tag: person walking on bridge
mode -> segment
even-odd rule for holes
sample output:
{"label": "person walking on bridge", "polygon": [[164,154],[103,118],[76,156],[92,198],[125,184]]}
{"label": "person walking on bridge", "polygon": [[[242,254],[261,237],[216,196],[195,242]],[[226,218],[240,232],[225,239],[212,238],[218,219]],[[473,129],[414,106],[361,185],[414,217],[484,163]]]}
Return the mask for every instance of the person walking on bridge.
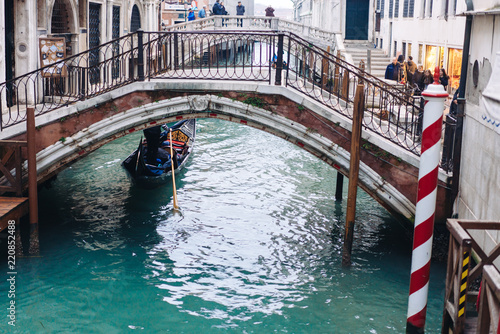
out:
{"label": "person walking on bridge", "polygon": [[216,1],[213,6],[212,11],[213,15],[222,15],[222,9],[220,4],[220,0],[216,0]]}
{"label": "person walking on bridge", "polygon": [[[241,1],[238,1],[238,5],[236,7],[236,15],[239,16],[243,16],[245,12],[245,8],[242,4]],[[237,26],[242,27],[242,23],[243,21],[242,19],[238,19],[237,22]]]}
{"label": "person walking on bridge", "polygon": [[274,13],[275,10],[273,9],[271,5],[269,5],[265,10],[266,14],[265,16],[269,17],[273,17],[275,16]]}
{"label": "person walking on bridge", "polygon": [[199,10],[198,14],[198,18],[205,18],[206,16],[206,5],[203,5],[203,8]]}

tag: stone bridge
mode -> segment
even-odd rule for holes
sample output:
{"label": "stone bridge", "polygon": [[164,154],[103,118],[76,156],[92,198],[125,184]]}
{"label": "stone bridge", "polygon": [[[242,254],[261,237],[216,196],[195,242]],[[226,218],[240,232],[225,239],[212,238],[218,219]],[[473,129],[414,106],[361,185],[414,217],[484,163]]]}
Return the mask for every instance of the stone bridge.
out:
{"label": "stone bridge", "polygon": [[[2,129],[0,139],[26,140],[25,109],[32,106],[36,109],[38,183],[45,182],[68,165],[112,140],[151,126],[186,118],[217,118],[250,126],[279,136],[316,156],[348,176],[353,89],[363,84],[365,91],[365,112],[359,186],[395,216],[411,221],[414,215],[417,190],[418,162],[417,118],[418,106],[401,92],[377,82],[371,82],[372,78],[322,50],[289,36],[273,33],[246,34],[245,41],[239,33],[181,33],[150,33],[145,44],[143,32],[124,38],[118,51],[116,41],[99,48],[100,62],[92,64],[91,51],[71,58],[53,68],[63,68],[64,75],[48,77],[41,75],[46,68],[0,86],[0,100],[2,104]],[[438,191],[437,221],[443,221],[449,213],[447,175],[441,170]],[[279,59],[275,70],[270,62],[272,47],[281,52],[284,45],[288,45],[287,56],[288,66],[282,67]]]}

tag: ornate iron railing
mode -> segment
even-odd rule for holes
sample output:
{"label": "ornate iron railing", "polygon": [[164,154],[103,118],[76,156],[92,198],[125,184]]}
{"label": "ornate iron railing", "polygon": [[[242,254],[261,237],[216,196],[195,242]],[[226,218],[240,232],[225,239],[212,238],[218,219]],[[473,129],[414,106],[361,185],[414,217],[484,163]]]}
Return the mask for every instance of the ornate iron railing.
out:
{"label": "ornate iron railing", "polygon": [[137,80],[138,59],[139,55],[138,48],[138,33],[128,35],[104,44],[37,70],[25,74],[4,83],[0,84],[0,105],[1,115],[0,130],[26,120],[26,111],[28,106],[35,106],[37,116],[68,105],[103,93]]}
{"label": "ornate iron railing", "polygon": [[135,81],[162,79],[193,79],[262,81],[277,85],[284,85],[306,95],[345,117],[352,118],[352,105],[356,85],[363,82],[365,89],[365,109],[364,125],[367,130],[376,133],[418,156],[419,116],[423,111],[417,99],[333,55],[292,33],[244,31],[236,31],[156,32],[138,32],[107,43],[54,64],[26,74],[0,85],[0,105],[2,110],[1,129],[25,121],[27,106],[35,106],[37,116],[78,101],[96,96]]}

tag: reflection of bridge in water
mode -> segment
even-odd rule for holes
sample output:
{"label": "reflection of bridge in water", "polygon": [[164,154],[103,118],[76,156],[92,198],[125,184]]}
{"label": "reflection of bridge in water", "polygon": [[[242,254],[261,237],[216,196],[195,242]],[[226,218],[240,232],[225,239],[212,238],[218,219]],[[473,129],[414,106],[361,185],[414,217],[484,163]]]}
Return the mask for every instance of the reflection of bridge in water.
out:
{"label": "reflection of bridge in water", "polygon": [[[239,31],[158,32],[136,32],[67,59],[52,66],[64,69],[59,76],[44,77],[39,69],[0,86],[0,102],[2,106],[1,138],[24,139],[26,110],[30,106],[34,107],[37,119],[38,180],[43,182],[73,161],[116,138],[152,125],[182,118],[207,117],[220,118],[252,126],[279,136],[307,150],[347,175],[349,167],[350,132],[355,88],[362,84],[365,92],[363,125],[364,129],[360,173],[360,186],[396,216],[412,219],[416,199],[419,151],[419,115],[422,111],[419,99],[381,81],[328,52],[289,32]],[[447,216],[447,176],[443,171],[440,177],[438,220]],[[271,61],[275,54],[277,59],[275,69]]]}

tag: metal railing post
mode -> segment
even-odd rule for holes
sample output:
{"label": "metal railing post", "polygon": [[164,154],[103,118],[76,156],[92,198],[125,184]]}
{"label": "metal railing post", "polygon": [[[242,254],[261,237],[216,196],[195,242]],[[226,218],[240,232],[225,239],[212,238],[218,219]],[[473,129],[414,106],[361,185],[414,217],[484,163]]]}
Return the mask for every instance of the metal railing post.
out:
{"label": "metal railing post", "polygon": [[174,69],[177,70],[179,66],[179,62],[178,45],[178,34],[176,31],[174,34],[174,42],[173,40],[174,46],[173,45],[174,50],[173,52],[174,54]]}
{"label": "metal railing post", "polygon": [[140,30],[137,30],[138,38],[138,81],[144,81],[144,53],[143,46],[144,48],[143,39],[143,33],[144,33],[142,29],[138,29]]}
{"label": "metal railing post", "polygon": [[281,85],[282,78],[283,60],[284,48],[283,50],[284,34],[279,32],[278,37],[278,42],[277,59],[276,70],[275,85]]}

